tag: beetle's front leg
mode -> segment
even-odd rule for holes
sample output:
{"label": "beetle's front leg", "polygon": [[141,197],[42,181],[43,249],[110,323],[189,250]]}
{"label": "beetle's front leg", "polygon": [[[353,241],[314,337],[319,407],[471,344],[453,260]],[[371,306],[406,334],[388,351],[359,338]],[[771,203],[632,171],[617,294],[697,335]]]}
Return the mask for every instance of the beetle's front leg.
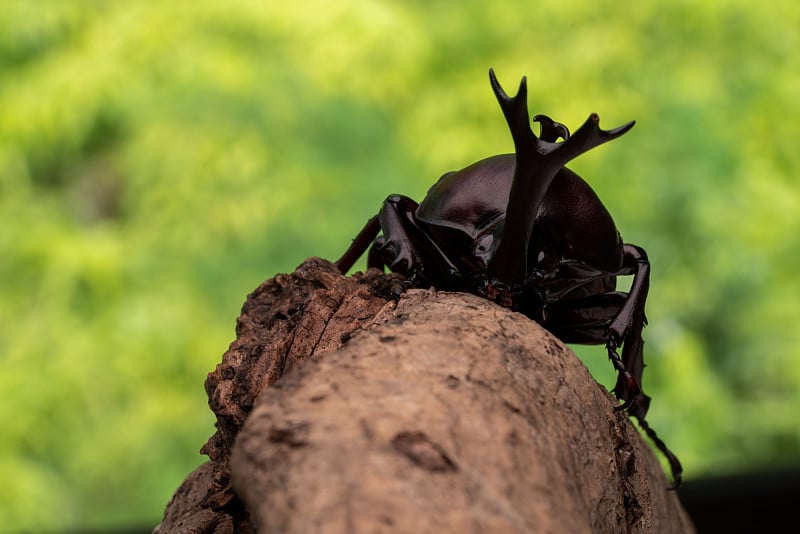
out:
{"label": "beetle's front leg", "polygon": [[382,269],[385,265],[393,272],[405,275],[412,285],[429,286],[434,285],[442,287],[452,283],[452,276],[458,275],[458,271],[424,230],[419,225],[415,215],[418,205],[414,200],[402,195],[392,195],[386,199],[378,215],[383,235],[377,238],[368,255],[368,266]]}
{"label": "beetle's front leg", "polygon": [[386,199],[378,215],[383,235],[376,240],[368,255],[368,266],[382,269],[385,265],[392,271],[410,277],[422,269],[423,263],[417,248],[420,242],[426,239],[416,223],[414,215],[418,205],[413,199],[400,195],[392,195]]}

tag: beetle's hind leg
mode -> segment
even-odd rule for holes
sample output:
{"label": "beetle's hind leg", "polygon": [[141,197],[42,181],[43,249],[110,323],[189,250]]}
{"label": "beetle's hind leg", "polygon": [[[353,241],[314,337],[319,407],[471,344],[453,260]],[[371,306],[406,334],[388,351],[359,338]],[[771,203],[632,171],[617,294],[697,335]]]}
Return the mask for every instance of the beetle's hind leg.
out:
{"label": "beetle's hind leg", "polygon": [[[634,321],[625,329],[624,340],[609,330],[609,326],[618,317],[631,297],[627,293],[611,291],[574,299],[556,301],[546,307],[544,317],[546,327],[564,342],[592,345],[605,344],[609,359],[617,372],[618,378],[613,390],[617,398],[624,402],[617,408],[627,410],[638,417],[645,417],[650,399],[642,393],[640,386],[643,368],[640,363],[642,358],[642,347],[641,336],[643,323]],[[617,351],[622,347],[622,357]]]}
{"label": "beetle's hind leg", "polygon": [[[673,489],[681,484],[682,467],[678,459],[649,425],[645,419],[651,399],[643,393],[640,386],[643,368],[642,349],[642,332],[644,325],[644,314],[643,309],[646,285],[643,294],[627,294],[620,292],[601,293],[578,299],[558,301],[547,306],[543,325],[565,342],[583,344],[605,344],[611,361],[618,373],[617,383],[613,389],[615,396],[623,402],[617,409],[626,411],[637,420],[640,426],[668,461],[673,478]],[[624,329],[625,336],[622,340],[622,356],[617,353],[621,341],[609,326],[617,322],[618,318],[627,314],[628,304],[638,299],[637,313],[631,313]],[[639,285],[635,279],[630,293],[642,284],[641,276]]]}
{"label": "beetle's hind leg", "polygon": [[628,375],[620,373],[614,391],[617,396],[625,401],[630,413],[643,420],[649,407],[649,398],[643,395],[640,388],[644,368],[642,332],[646,323],[644,307],[649,288],[650,265],[645,250],[634,245],[626,244],[623,247],[623,268],[619,275],[634,275],[631,287],[622,305],[609,325],[607,331],[609,357],[613,363],[617,348],[621,342],[623,344],[621,361]]}
{"label": "beetle's hind leg", "polygon": [[[617,372],[617,381],[613,390],[615,395],[623,403],[616,409],[625,410],[638,417],[645,417],[650,399],[642,393],[640,385],[643,367],[640,363],[642,356],[642,347],[641,336],[643,324],[634,323],[625,329],[626,337],[622,340],[614,333],[609,331],[609,326],[619,315],[631,297],[625,293],[612,291],[575,299],[557,301],[548,305],[545,314],[545,326],[564,342],[592,345],[605,344],[609,359]],[[617,351],[622,348],[622,357]]]}
{"label": "beetle's hind leg", "polygon": [[612,336],[606,343],[606,348],[608,352],[608,357],[618,374],[618,382],[614,390],[617,398],[622,399],[623,403],[615,408],[617,410],[628,410],[634,401],[643,402],[649,405],[649,397],[643,394],[639,383],[628,370],[617,352],[618,343]]}

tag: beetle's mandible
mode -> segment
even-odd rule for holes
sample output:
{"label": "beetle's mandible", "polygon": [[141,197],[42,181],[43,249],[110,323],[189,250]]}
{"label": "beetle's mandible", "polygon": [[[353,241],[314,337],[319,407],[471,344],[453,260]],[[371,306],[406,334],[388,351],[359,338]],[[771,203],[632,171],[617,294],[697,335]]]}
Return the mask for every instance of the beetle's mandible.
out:
{"label": "beetle's mandible", "polygon": [[[431,187],[421,204],[403,195],[389,195],[378,214],[371,218],[336,265],[345,274],[368,249],[368,266],[400,273],[408,277],[408,286],[471,292],[523,313],[567,343],[604,344],[619,376],[613,391],[623,403],[618,407],[633,416],[669,462],[676,488],[680,483],[682,469],[679,461],[645,421],[650,398],[642,393],[644,308],[649,286],[649,261],[642,247],[624,243],[608,211],[586,181],[564,166],[578,155],[628,132],[634,121],[610,130],[600,129],[598,116],[594,113],[571,136],[567,127],[541,114],[531,118],[540,125],[539,137],[532,131],[527,104],[526,78],[522,79],[516,96],[508,97],[490,68],[490,82],[510,130],[516,153],[489,157],[458,171],[445,174]],[[617,276],[634,275],[629,292],[616,291]]]}

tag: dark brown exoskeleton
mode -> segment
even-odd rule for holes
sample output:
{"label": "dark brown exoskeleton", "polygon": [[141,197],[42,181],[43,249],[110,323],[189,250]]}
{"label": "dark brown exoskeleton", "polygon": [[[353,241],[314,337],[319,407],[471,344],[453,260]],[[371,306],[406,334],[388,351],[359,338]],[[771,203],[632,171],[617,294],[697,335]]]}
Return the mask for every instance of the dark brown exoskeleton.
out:
{"label": "dark brown exoskeleton", "polygon": [[[676,488],[681,482],[681,463],[645,421],[650,399],[640,389],[644,365],[642,331],[646,321],[644,310],[649,284],[649,263],[644,249],[623,242],[611,216],[589,184],[563,165],[584,152],[627,133],[634,121],[611,130],[601,130],[595,113],[571,136],[566,127],[541,114],[532,118],[542,128],[538,137],[532,131],[528,114],[526,81],[523,77],[516,97],[508,97],[490,69],[490,82],[512,134],[516,153],[488,157],[461,170],[443,175],[420,204],[402,195],[389,195],[378,214],[371,218],[336,265],[345,274],[368,248],[368,267],[385,268],[407,276],[409,287],[430,287],[474,293],[521,312],[544,326],[566,343],[605,344],[610,359],[619,375],[613,391],[622,402],[619,408],[628,410],[668,460]],[[616,278],[633,274],[633,281],[628,293],[616,291]]]}

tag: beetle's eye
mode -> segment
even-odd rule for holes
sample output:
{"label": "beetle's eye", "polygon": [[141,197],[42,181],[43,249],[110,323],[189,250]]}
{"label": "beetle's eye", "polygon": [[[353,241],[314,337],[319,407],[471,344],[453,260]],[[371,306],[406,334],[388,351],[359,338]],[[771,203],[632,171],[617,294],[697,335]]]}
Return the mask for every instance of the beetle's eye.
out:
{"label": "beetle's eye", "polygon": [[484,263],[488,263],[489,257],[492,253],[492,249],[494,242],[494,236],[490,233],[485,233],[477,238],[474,245],[473,252],[474,256],[481,259]]}
{"label": "beetle's eye", "polygon": [[489,249],[493,241],[493,236],[490,234],[485,234],[478,237],[476,241],[474,250],[477,255],[485,254]]}
{"label": "beetle's eye", "polygon": [[544,250],[542,250],[538,253],[537,257],[537,261],[538,263],[542,263],[544,260],[546,256]]}

